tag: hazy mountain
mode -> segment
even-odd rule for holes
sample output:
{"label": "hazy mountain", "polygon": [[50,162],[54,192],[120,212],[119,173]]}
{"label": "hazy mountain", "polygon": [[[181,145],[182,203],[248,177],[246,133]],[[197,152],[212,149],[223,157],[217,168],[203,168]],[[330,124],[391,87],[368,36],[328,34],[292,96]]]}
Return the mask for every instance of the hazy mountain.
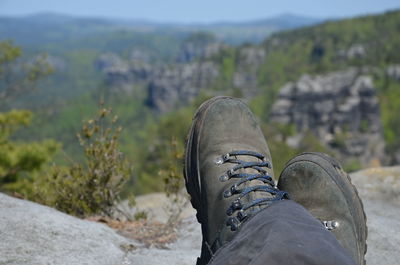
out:
{"label": "hazy mountain", "polygon": [[234,22],[196,23],[190,24],[168,23],[162,23],[143,20],[123,20],[100,18],[84,18],[52,13],[40,13],[32,15],[19,17],[0,17],[0,33],[1,39],[10,38],[23,45],[28,44],[38,44],[46,42],[60,41],[64,39],[71,39],[86,37],[96,34],[102,34],[113,31],[124,31],[153,33],[166,32],[173,34],[182,34],[195,31],[207,31],[215,34],[220,40],[233,44],[240,44],[246,42],[259,42],[272,33],[280,30],[291,29],[314,24],[323,21],[321,19],[299,16],[291,14],[284,14],[271,18],[240,22]]}

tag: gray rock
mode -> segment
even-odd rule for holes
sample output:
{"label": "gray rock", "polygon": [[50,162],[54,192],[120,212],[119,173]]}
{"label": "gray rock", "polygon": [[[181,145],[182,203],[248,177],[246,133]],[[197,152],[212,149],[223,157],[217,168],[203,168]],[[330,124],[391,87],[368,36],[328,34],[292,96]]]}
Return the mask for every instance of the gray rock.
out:
{"label": "gray rock", "polygon": [[170,244],[164,249],[158,249],[154,248],[146,249],[141,249],[128,253],[125,264],[140,265],[165,264],[184,265],[191,265],[195,264],[197,259],[200,255],[202,235],[201,234],[201,227],[194,215],[184,219],[178,231],[178,239],[175,243]]}
{"label": "gray rock", "polygon": [[164,67],[155,73],[148,85],[148,99],[149,105],[159,112],[166,112],[172,110],[175,108],[186,104],[192,100],[199,94],[202,89],[209,89],[218,76],[219,75],[219,71],[216,65],[213,62],[206,61],[202,62],[192,62],[194,63],[176,65],[171,67]]}
{"label": "gray rock", "polygon": [[183,43],[182,48],[181,46],[180,52],[177,59],[177,62],[182,63],[189,63],[195,60],[203,60],[207,59],[216,54],[226,47],[226,45],[219,41],[218,41],[210,36],[209,35],[209,39],[199,40],[189,40]]}
{"label": "gray rock", "polygon": [[367,216],[368,234],[367,245],[368,243],[368,249],[366,257],[367,264],[372,265],[398,264],[400,257],[399,247],[400,243],[400,167],[393,167],[389,168],[373,168],[357,172],[351,175],[352,182],[357,188],[362,199]]}
{"label": "gray rock", "polygon": [[78,219],[55,210],[35,203],[10,197],[0,193],[0,264],[33,264],[37,265],[50,264],[88,264],[120,265],[126,254],[121,248],[122,245],[131,244],[138,245],[137,243],[120,236],[110,228],[102,224]]}
{"label": "gray rock", "polygon": [[398,81],[400,81],[400,65],[392,65],[388,67],[386,71],[387,76]]}
{"label": "gray rock", "polygon": [[[130,207],[128,200],[122,201],[118,206],[119,209],[123,210],[124,213],[130,213],[130,217],[134,217],[135,214],[139,212],[144,212],[146,215],[148,220],[154,221],[166,224],[172,216],[178,220],[182,220],[195,215],[195,210],[191,206],[186,192],[182,190],[178,195],[179,196],[169,197],[164,193],[153,193],[139,196],[135,198],[136,205]],[[120,220],[126,220],[126,216],[120,212],[116,212],[113,217]]]}
{"label": "gray rock", "polygon": [[339,50],[337,53],[338,57],[343,59],[347,59],[362,58],[366,56],[366,49],[364,45],[362,44],[353,44],[346,50]]}
{"label": "gray rock", "polygon": [[[102,224],[81,220],[67,215],[50,208],[26,201],[0,194],[0,264],[11,264],[15,265],[30,264],[112,264],[136,265],[167,264],[185,265],[194,264],[200,253],[201,245],[201,229],[190,206],[186,204],[184,212],[190,212],[189,216],[185,217],[177,231],[178,238],[176,242],[169,244],[162,249],[152,248],[146,248],[134,241],[121,237],[111,229]],[[367,265],[376,265],[397,264],[400,257],[398,249],[400,241],[400,166],[391,168],[374,168],[350,174],[352,181],[357,188],[364,204],[369,231],[367,240],[368,250],[366,257]],[[160,205],[156,202],[166,196],[159,194],[153,194],[137,200],[150,201],[144,209],[157,214]],[[123,246],[136,245],[138,249],[127,251]]]}
{"label": "gray rock", "polygon": [[109,91],[120,93],[125,92],[140,96],[145,94],[148,105],[158,112],[167,112],[189,103],[203,91],[211,95],[215,95],[238,92],[246,99],[251,99],[259,93],[258,78],[260,66],[264,63],[266,55],[265,48],[246,46],[240,49],[235,62],[235,70],[231,80],[226,80],[232,84],[227,87],[217,87],[222,65],[215,62],[213,56],[228,47],[214,39],[203,36],[205,38],[190,40],[184,43],[177,63],[170,65],[151,64],[147,55],[137,50],[133,50],[130,60],[123,60],[115,54],[103,54],[95,62],[95,67],[105,74],[105,84]]}
{"label": "gray rock", "polygon": [[347,53],[347,57],[350,59],[355,58],[361,58],[365,56],[366,54],[366,50],[364,46],[365,45],[359,44],[354,44],[348,49]]}
{"label": "gray rock", "polygon": [[106,75],[105,84],[109,92],[117,93],[126,92],[131,93],[136,89],[134,88],[138,86],[142,88],[144,83],[148,82],[152,75],[154,70],[152,66],[146,62],[146,54],[139,56],[137,51],[133,51],[132,59],[129,61],[122,60],[118,55],[110,53],[101,55],[95,62],[95,67]]}
{"label": "gray rock", "polygon": [[107,53],[99,56],[95,62],[95,68],[105,73],[112,71],[128,72],[128,66],[126,62],[121,59],[118,55],[111,53]]}
{"label": "gray rock", "polygon": [[[105,77],[105,86],[110,92],[119,93],[127,93],[132,94],[138,98],[146,98],[147,103],[155,110],[161,112],[167,112],[190,102],[199,94],[201,90],[210,90],[219,74],[219,69],[215,63],[206,59],[214,54],[223,48],[220,43],[214,41],[205,45],[194,44],[189,42],[187,49],[193,44],[196,51],[186,55],[185,63],[178,63],[171,65],[164,65],[150,64],[148,56],[140,51],[133,49],[130,61],[123,60],[115,54],[103,54],[96,60],[95,64],[96,68],[104,73]],[[202,60],[193,61],[198,56]]]}
{"label": "gray rock", "polygon": [[240,49],[239,55],[237,61],[236,69],[233,78],[233,86],[238,89],[243,93],[243,97],[248,98],[254,97],[258,92],[259,89],[258,84],[258,71],[261,65],[264,63],[266,55],[265,49],[251,46]]}
{"label": "gray rock", "polygon": [[340,153],[344,159],[357,157],[364,166],[377,159],[385,161],[384,146],[378,100],[371,76],[361,74],[354,68],[349,70],[314,76],[304,75],[295,83],[288,83],[281,88],[277,99],[272,108],[271,119],[276,122],[284,124],[294,124],[299,134],[303,135],[308,132],[312,132],[320,142]]}
{"label": "gray rock", "polygon": [[[153,247],[147,248],[138,242],[118,235],[115,231],[103,224],[79,219],[60,212],[54,209],[31,202],[14,198],[0,193],[0,264],[25,265],[61,264],[110,265],[133,265],[166,264],[186,265],[193,264],[200,253],[201,245],[201,229],[196,220],[193,209],[186,203],[183,212],[185,217],[177,231],[178,238],[176,242],[166,245],[164,249],[158,249]],[[138,202],[150,200],[156,203],[148,203],[145,210],[151,212],[163,208],[157,202],[161,198],[165,199],[165,195],[156,194],[138,198]]]}

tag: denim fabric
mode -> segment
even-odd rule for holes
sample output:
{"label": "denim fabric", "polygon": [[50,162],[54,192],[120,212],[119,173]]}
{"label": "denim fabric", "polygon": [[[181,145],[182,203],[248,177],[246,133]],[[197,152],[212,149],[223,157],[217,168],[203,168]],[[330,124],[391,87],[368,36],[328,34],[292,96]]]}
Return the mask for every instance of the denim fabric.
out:
{"label": "denim fabric", "polygon": [[270,206],[264,209],[242,225],[233,240],[219,249],[213,256],[208,264],[214,265],[279,265],[357,265],[350,256],[331,233],[301,205],[289,200],[285,200],[274,203]]}

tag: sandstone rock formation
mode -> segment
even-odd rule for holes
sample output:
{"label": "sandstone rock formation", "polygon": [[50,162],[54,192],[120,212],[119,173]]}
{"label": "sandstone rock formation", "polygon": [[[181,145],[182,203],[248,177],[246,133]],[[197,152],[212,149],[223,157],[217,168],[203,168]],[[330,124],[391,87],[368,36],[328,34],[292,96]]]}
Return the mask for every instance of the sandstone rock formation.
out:
{"label": "sandstone rock formation", "polygon": [[219,70],[216,64],[212,61],[207,59],[222,48],[221,44],[217,42],[212,42],[204,46],[193,46],[190,41],[183,49],[182,53],[184,53],[182,62],[170,65],[160,65],[148,63],[145,55],[139,55],[137,51],[132,52],[131,60],[124,60],[115,54],[103,54],[95,61],[95,67],[105,74],[105,84],[109,92],[120,93],[130,93],[135,92],[146,95],[148,104],[155,110],[161,112],[165,112],[170,111],[179,106],[186,104],[192,100],[204,89],[212,89],[212,86],[219,74]]}
{"label": "sandstone rock formation", "polygon": [[347,50],[339,50],[337,53],[338,57],[344,59],[348,59],[361,58],[365,57],[367,53],[366,50],[365,46],[366,45],[354,43],[356,44],[352,44]]}
{"label": "sandstone rock formation", "polygon": [[98,58],[95,64],[97,68],[105,74],[105,83],[109,91],[120,93],[120,92],[131,93],[136,89],[141,90],[142,94],[147,94],[147,99],[148,105],[158,112],[168,112],[179,106],[185,105],[194,99],[200,92],[205,90],[212,94],[222,94],[233,88],[241,92],[243,98],[252,98],[259,92],[258,81],[258,72],[259,68],[264,61],[266,54],[264,48],[254,47],[245,47],[241,49],[236,60],[237,66],[232,77],[232,87],[217,87],[216,82],[220,76],[221,72],[220,67],[211,57],[220,50],[226,47],[217,42],[212,42],[202,47],[200,47],[189,42],[183,49],[181,56],[180,63],[169,65],[152,65],[138,55],[133,57],[129,60],[123,60],[118,56],[114,54],[104,54]]}
{"label": "sandstone rock formation", "polygon": [[[294,124],[300,136],[310,131],[325,145],[337,150],[344,158],[357,157],[365,165],[376,159],[384,157],[384,141],[382,135],[382,127],[380,119],[379,105],[372,79],[370,76],[360,74],[355,68],[344,71],[336,72],[321,76],[315,76],[303,75],[296,83],[288,83],[280,89],[279,96],[273,107],[271,117],[273,121],[284,124]],[[297,142],[289,138],[290,143],[296,145],[303,137],[297,137]]]}
{"label": "sandstone rock formation", "polygon": [[145,61],[138,59],[135,57],[129,61],[125,61],[115,54],[110,53],[108,54],[103,54],[96,60],[95,65],[96,68],[105,74],[105,84],[109,91],[117,93],[124,92],[131,93],[135,86],[140,86],[147,82],[151,77],[154,71],[154,67]]}
{"label": "sandstone rock formation", "polygon": [[178,56],[177,61],[177,62],[182,63],[188,63],[193,61],[197,59],[206,59],[216,54],[223,49],[226,45],[222,43],[215,40],[211,40],[203,42],[205,41],[200,42],[190,41],[184,43]]}
{"label": "sandstone rock formation", "polygon": [[213,62],[205,61],[203,62],[195,62],[184,64],[180,64],[170,67],[164,67],[156,71],[149,82],[148,87],[148,101],[150,106],[156,110],[162,112],[167,112],[179,106],[186,104],[195,98],[199,94],[202,89],[210,89],[214,81],[218,77],[219,71],[216,65]]}
{"label": "sandstone rock formation", "polygon": [[240,49],[239,56],[237,62],[237,67],[234,74],[233,79],[233,86],[238,89],[242,92],[245,98],[251,98],[257,95],[259,87],[258,86],[258,73],[260,66],[264,63],[266,55],[265,49],[258,47],[251,46]]}
{"label": "sandstone rock formation", "polygon": [[388,77],[391,78],[396,79],[394,80],[400,81],[400,65],[391,65],[387,68],[386,72]]}

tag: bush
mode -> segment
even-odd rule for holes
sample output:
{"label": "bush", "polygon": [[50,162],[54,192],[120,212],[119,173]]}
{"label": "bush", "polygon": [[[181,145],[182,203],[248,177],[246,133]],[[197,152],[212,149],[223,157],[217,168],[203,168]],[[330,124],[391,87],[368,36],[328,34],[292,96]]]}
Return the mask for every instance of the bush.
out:
{"label": "bush", "polygon": [[32,112],[25,110],[19,110],[13,109],[13,104],[10,104],[10,99],[30,91],[34,88],[36,81],[50,73],[52,70],[50,66],[46,61],[44,57],[38,57],[35,61],[28,63],[21,61],[22,50],[9,41],[0,41],[0,191],[10,193],[22,197],[28,197],[32,196],[34,179],[43,166],[49,162],[59,148],[59,144],[54,141],[50,140],[38,142],[15,141],[15,132],[21,128],[29,125],[32,118]]}
{"label": "bush", "polygon": [[84,123],[82,130],[78,137],[81,146],[84,152],[86,163],[82,164],[72,161],[72,165],[68,167],[55,167],[40,181],[36,185],[38,195],[41,202],[48,205],[70,214],[81,217],[96,214],[106,215],[111,217],[114,211],[118,210],[116,205],[119,201],[119,194],[124,184],[130,176],[131,172],[131,167],[118,149],[118,138],[121,131],[121,127],[115,127],[117,117],[111,118],[111,109],[102,108],[96,117]]}
{"label": "bush", "polygon": [[13,110],[8,112],[0,112],[0,191],[2,191],[24,197],[31,198],[33,191],[33,185],[34,179],[38,173],[52,158],[59,148],[59,144],[54,141],[50,140],[29,143],[20,141],[15,141],[10,139],[16,131],[22,126],[26,126],[30,123],[32,112],[21,110]]}

